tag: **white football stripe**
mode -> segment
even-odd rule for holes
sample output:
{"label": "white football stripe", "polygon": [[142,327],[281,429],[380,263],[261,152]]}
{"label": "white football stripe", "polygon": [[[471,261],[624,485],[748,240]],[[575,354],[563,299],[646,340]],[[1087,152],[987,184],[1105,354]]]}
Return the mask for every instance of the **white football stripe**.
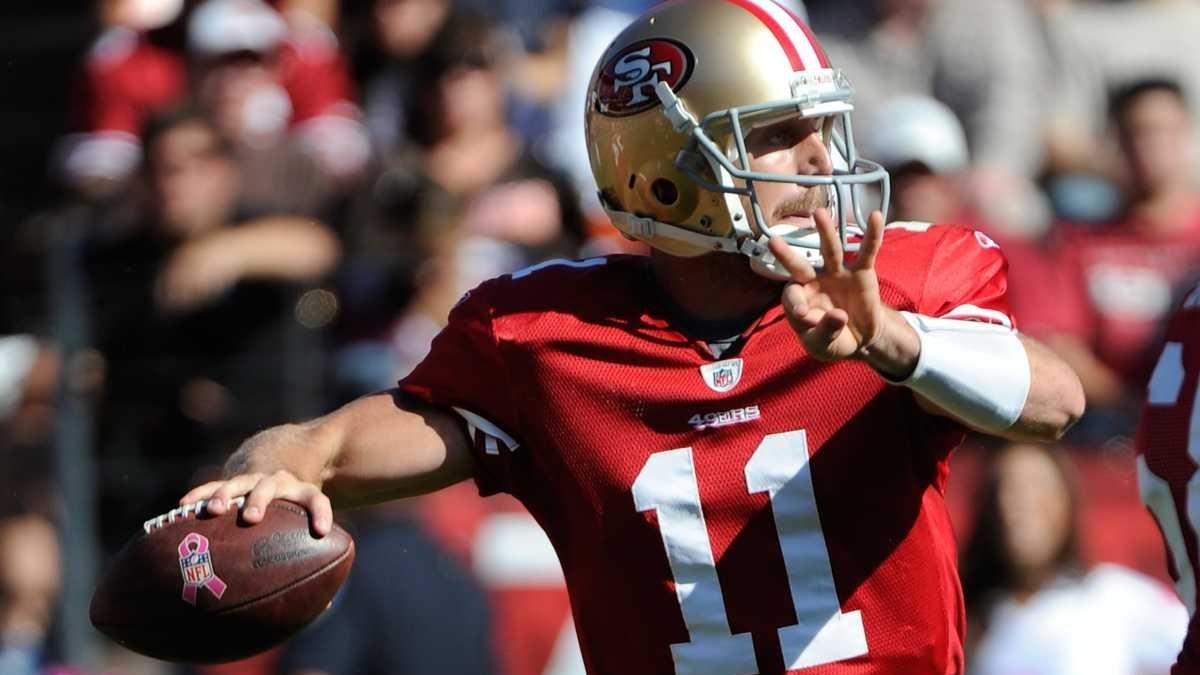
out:
{"label": "white football stripe", "polygon": [[497,441],[508,451],[514,451],[520,447],[520,443],[493,423],[479,415],[463,408],[452,407],[467,423],[469,435],[473,438],[475,431],[481,431],[485,436],[485,453],[490,454],[499,454],[499,449]]}

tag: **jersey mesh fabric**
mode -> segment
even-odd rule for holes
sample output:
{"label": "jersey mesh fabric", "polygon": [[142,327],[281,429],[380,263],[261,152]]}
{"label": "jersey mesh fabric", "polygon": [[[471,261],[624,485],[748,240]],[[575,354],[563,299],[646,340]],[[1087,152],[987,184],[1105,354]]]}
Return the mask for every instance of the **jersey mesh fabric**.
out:
{"label": "jersey mesh fabric", "polygon": [[[615,256],[604,260],[558,265],[485,283],[459,303],[425,361],[400,384],[404,391],[436,404],[460,407],[482,416],[516,440],[516,448],[476,435],[477,482],[483,494],[507,491],[519,498],[547,532],[563,565],[584,657],[589,673],[675,673],[671,646],[692,640],[683,616],[656,510],[637,511],[632,489],[652,455],[690,447],[696,485],[730,632],[751,635],[758,673],[961,673],[964,620],[953,533],[942,499],[949,453],[963,437],[960,426],[922,412],[907,389],[887,385],[863,363],[820,363],[806,356],[778,306],[767,311],[747,333],[737,383],[723,393],[709,387],[699,368],[712,362],[707,349],[677,331],[657,308],[645,258]],[[798,623],[792,598],[819,592],[820,579],[802,576],[793,590],[769,494],[747,489],[747,466],[766,436],[804,429],[819,525],[808,541],[826,548],[841,612],[862,612],[867,654],[788,672],[777,630]],[[966,311],[1008,315],[1004,258],[967,230],[942,226],[916,230],[889,228],[878,262],[883,298],[893,307],[935,316]],[[738,422],[697,428],[704,414],[743,410]]]}
{"label": "jersey mesh fabric", "polygon": [[[1200,309],[1185,306],[1172,317],[1164,341],[1182,344],[1183,375],[1174,405],[1145,405],[1137,433],[1136,445],[1149,470],[1168,484],[1180,527],[1194,579],[1200,570],[1200,555],[1197,548],[1197,536],[1188,514],[1189,493],[1195,499],[1194,488],[1188,486],[1198,467],[1189,454],[1189,426],[1200,378]],[[1171,671],[1172,675],[1200,675],[1200,625],[1194,613],[1177,663]],[[1171,569],[1172,577],[1179,579],[1179,570]],[[1192,597],[1192,604],[1200,598]]]}

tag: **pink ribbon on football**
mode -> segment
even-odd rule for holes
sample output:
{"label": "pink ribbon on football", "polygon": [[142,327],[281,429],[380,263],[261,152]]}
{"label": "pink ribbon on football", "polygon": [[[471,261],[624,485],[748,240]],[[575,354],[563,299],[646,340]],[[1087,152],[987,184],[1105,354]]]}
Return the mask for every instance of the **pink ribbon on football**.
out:
{"label": "pink ribbon on football", "polygon": [[[201,586],[207,588],[219,600],[228,586],[216,574],[209,559],[209,565],[211,572],[206,579],[195,582],[184,579],[185,584],[182,593],[183,599],[189,603],[195,605],[197,600],[198,590]],[[202,535],[194,532],[188,534],[180,543],[178,549],[181,562],[193,554],[206,554],[209,548],[209,540]],[[194,543],[195,549],[191,548]]]}

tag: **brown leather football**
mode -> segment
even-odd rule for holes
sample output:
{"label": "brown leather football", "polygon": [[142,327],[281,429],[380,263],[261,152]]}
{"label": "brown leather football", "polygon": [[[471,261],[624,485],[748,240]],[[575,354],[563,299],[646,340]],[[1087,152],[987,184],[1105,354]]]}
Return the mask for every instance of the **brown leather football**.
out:
{"label": "brown leather football", "polygon": [[146,522],[143,531],[125,545],[95,589],[89,614],[93,625],[115,641],[139,653],[163,660],[196,663],[217,663],[241,659],[273,647],[303,628],[324,610],[348,574],[354,558],[354,540],[336,524],[323,539],[311,536],[309,512],[297,504],[276,499],[269,505],[261,522],[252,526],[242,521],[235,508],[223,516],[212,516],[199,504],[185,506]]}

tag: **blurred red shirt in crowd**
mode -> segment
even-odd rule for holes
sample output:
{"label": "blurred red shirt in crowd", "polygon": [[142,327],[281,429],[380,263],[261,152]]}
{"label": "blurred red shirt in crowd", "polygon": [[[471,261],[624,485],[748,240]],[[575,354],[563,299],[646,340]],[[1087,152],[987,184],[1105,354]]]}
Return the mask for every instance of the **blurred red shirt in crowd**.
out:
{"label": "blurred red shirt in crowd", "polygon": [[[88,54],[81,83],[80,128],[89,132],[122,132],[137,135],[148,116],[180,102],[186,91],[187,71],[185,55],[152,43],[144,36],[126,28],[112,28],[103,35]],[[345,106],[353,106],[354,88],[334,38],[309,31],[293,31],[279,49],[278,56],[283,83],[291,98],[294,113],[290,121],[293,126],[325,114],[345,114]]]}
{"label": "blurred red shirt in crowd", "polygon": [[1131,82],[1113,91],[1109,108],[1120,156],[1118,167],[1128,201],[1123,214],[1104,226],[1060,226],[1052,254],[1054,274],[1039,300],[1043,309],[1025,318],[1025,330],[1042,336],[1079,374],[1091,408],[1132,410],[1149,370],[1150,353],[1164,326],[1167,313],[1200,269],[1200,191],[1196,190],[1195,140],[1192,134],[1192,113],[1178,83],[1163,78]]}
{"label": "blurred red shirt in crowd", "polygon": [[[183,52],[154,43],[146,32],[122,25],[112,25],[104,31],[87,54],[77,86],[76,129],[82,134],[68,151],[65,168],[66,176],[76,183],[91,177],[122,178],[135,167],[140,157],[138,135],[148,117],[182,103],[188,92],[189,77],[188,58]],[[334,33],[316,17],[300,11],[287,15],[286,32],[277,43],[256,26],[213,26],[207,36],[227,35],[232,41],[259,33],[258,51],[270,51],[276,63],[279,79],[290,100],[291,112],[288,124],[292,130],[321,132],[314,128],[324,120],[353,119],[359,117],[354,86]],[[226,23],[243,17],[236,12],[226,12],[216,18]],[[232,43],[199,50],[217,52],[238,47]],[[258,7],[262,6],[258,0],[244,0]],[[283,17],[274,18],[283,26]]]}
{"label": "blurred red shirt in crowd", "polygon": [[1187,224],[1174,231],[1151,235],[1132,218],[1105,226],[1061,226],[1054,259],[1056,271],[1053,287],[1040,296],[1045,308],[1026,319],[1025,328],[1034,332],[1068,333],[1089,345],[1097,358],[1111,369],[1132,389],[1139,387],[1148,373],[1150,352],[1160,335],[1164,321],[1176,298],[1195,278],[1200,265],[1200,207],[1179,215],[1180,222]]}

